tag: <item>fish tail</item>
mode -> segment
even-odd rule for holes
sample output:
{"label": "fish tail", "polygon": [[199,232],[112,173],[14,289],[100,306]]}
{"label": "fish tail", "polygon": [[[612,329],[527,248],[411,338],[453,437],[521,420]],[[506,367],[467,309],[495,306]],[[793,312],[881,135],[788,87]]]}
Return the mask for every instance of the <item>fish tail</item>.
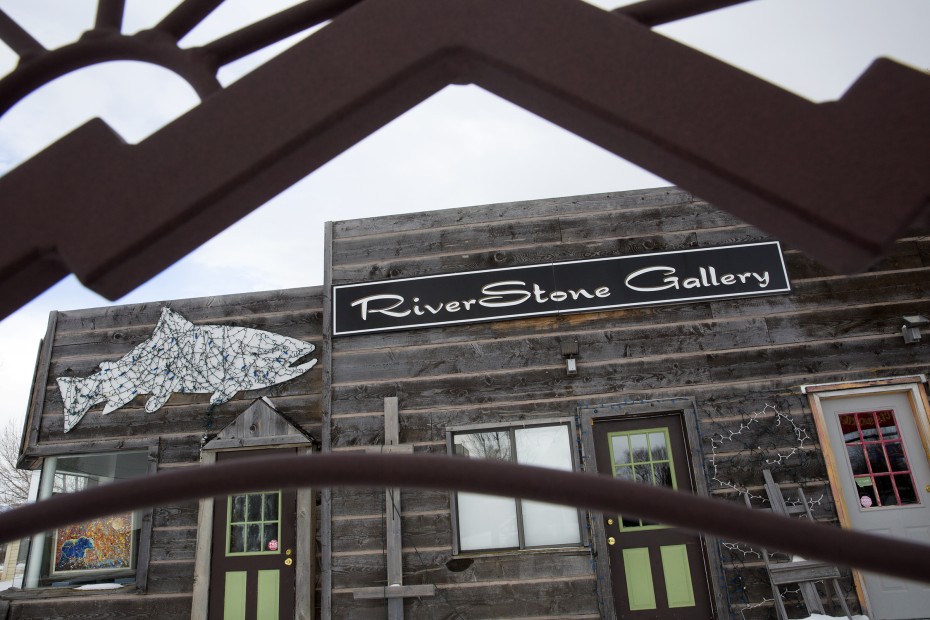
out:
{"label": "fish tail", "polygon": [[100,401],[97,393],[98,381],[94,376],[85,378],[77,378],[63,377],[56,379],[61,393],[64,407],[64,432],[69,432],[83,417],[92,405]]}

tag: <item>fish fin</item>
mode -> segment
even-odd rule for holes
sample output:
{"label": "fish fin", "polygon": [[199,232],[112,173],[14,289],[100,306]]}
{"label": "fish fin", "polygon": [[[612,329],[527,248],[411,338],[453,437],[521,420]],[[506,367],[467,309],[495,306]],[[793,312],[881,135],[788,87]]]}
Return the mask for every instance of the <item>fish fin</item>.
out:
{"label": "fish fin", "polygon": [[84,378],[60,377],[57,381],[63,402],[64,420],[64,433],[69,432],[83,417],[92,406],[105,400],[98,395],[99,383],[95,376]]}
{"label": "fish fin", "polygon": [[106,415],[122,407],[130,402],[134,398],[135,394],[130,392],[122,395],[111,396],[107,401],[102,413]]}
{"label": "fish fin", "polygon": [[145,410],[148,413],[154,413],[166,403],[172,394],[171,389],[163,389],[160,391],[154,392],[150,398],[146,401]]}
{"label": "fish fin", "polygon": [[240,388],[238,384],[225,383],[217,390],[213,393],[210,399],[210,405],[219,405],[224,403],[233,398]]}

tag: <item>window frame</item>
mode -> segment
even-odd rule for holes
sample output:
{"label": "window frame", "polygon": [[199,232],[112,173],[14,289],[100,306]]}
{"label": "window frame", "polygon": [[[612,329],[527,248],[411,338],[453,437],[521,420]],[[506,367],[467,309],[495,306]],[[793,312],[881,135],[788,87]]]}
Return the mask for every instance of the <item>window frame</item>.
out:
{"label": "window frame", "polygon": [[[48,459],[63,459],[79,457],[108,456],[113,454],[142,453],[146,456],[147,466],[144,475],[151,475],[157,473],[159,454],[159,442],[127,440],[119,448],[105,446],[91,446],[89,450],[59,451],[49,451],[41,454],[42,464],[34,472],[33,487],[30,491],[30,502],[38,501],[42,479],[47,473],[53,475],[55,471],[47,470]],[[131,568],[113,570],[113,574],[107,574],[106,578],[116,579],[133,575],[135,580],[111,591],[124,593],[129,590],[145,593],[147,586],[151,549],[151,544],[155,507],[151,507],[132,512],[138,515],[139,536]],[[41,554],[44,559],[44,548],[49,542],[54,532],[46,531],[29,537],[26,565],[23,581],[22,590],[31,592],[73,590],[87,584],[58,585],[42,585],[28,586],[26,582],[30,564],[33,560],[33,553]],[[40,535],[43,547],[42,551],[34,551],[33,546]],[[88,590],[87,594],[100,594],[101,590]]]}
{"label": "window frame", "polygon": [[[458,491],[449,490],[452,531],[452,556],[466,556],[521,552],[530,552],[540,550],[560,550],[586,548],[589,542],[585,525],[585,514],[583,510],[576,508],[579,537],[579,542],[556,545],[526,546],[525,541],[522,504],[521,498],[514,498],[517,524],[518,547],[493,547],[485,549],[461,550],[458,511]],[[454,445],[454,435],[459,434],[494,431],[506,431],[510,438],[513,449],[510,463],[516,464],[516,442],[515,431],[519,429],[555,426],[564,426],[568,428],[569,440],[569,449],[573,472],[580,472],[581,465],[575,418],[569,417],[555,417],[529,421],[513,422],[495,422],[450,426],[446,428],[446,442],[447,454],[455,456]]]}

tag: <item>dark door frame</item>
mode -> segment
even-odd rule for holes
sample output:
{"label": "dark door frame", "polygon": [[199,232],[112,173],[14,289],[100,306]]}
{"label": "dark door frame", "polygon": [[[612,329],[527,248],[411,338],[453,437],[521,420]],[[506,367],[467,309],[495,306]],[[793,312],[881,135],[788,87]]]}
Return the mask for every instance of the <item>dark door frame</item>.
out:
{"label": "dark door frame", "polygon": [[[593,427],[596,422],[601,421],[674,413],[682,413],[691,473],[696,491],[700,495],[709,496],[709,490],[703,465],[704,457],[697,425],[697,407],[693,398],[670,398],[632,403],[608,403],[602,404],[588,403],[577,408],[582,444],[582,465],[585,472],[597,473],[594,445]],[[590,512],[588,518],[591,529],[593,550],[595,559],[598,595],[601,617],[609,620],[617,618],[608,557],[608,549],[603,520]],[[718,617],[723,617],[728,608],[725,592],[722,565],[717,538],[703,535],[712,602]]]}
{"label": "dark door frame", "polygon": [[[309,488],[302,488],[297,490],[297,512],[295,525],[297,529],[295,553],[298,563],[296,569],[295,604],[295,618],[302,620],[309,620],[313,612],[315,587],[302,588],[300,584],[313,583],[314,577],[312,571],[315,554],[313,541],[315,526],[313,519],[313,490]],[[209,601],[210,569],[213,539],[214,497],[199,500],[198,528],[197,545],[195,555],[195,576],[191,616],[192,620],[207,620]],[[296,447],[299,454],[311,454],[313,450],[312,446],[296,445],[268,445],[266,446],[250,446],[245,449],[273,450],[277,448],[288,448],[292,450]],[[205,447],[201,454],[201,465],[211,465],[215,463],[217,452],[234,451],[230,449],[210,449]],[[309,562],[300,559],[311,558]]]}

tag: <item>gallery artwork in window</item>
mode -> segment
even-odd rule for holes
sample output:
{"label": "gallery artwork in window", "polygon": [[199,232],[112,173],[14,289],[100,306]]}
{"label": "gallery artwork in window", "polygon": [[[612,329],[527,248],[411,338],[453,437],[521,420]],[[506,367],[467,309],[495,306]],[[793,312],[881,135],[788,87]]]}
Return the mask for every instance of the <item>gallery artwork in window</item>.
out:
{"label": "gallery artwork in window", "polygon": [[[582,543],[579,513],[576,508],[512,498],[503,498],[459,491],[454,497],[456,516],[458,550],[464,552],[498,549],[510,549],[578,545]],[[574,469],[570,423],[561,423],[514,427],[476,427],[451,431],[450,446],[454,454],[470,458],[486,458],[569,471]]]}
{"label": "gallery artwork in window", "polygon": [[134,546],[133,535],[133,513],[101,518],[78,524],[56,529],[54,533],[54,560],[51,570],[52,574],[132,568]]}
{"label": "gallery artwork in window", "polygon": [[[138,584],[138,560],[141,546],[147,546],[151,520],[151,510],[105,516],[57,528],[34,536],[31,541],[23,587],[63,586],[68,587],[107,583],[123,585]],[[58,495],[82,491],[149,473],[150,455],[148,451],[125,451],[108,453],[46,457],[39,482],[36,500],[44,499]]]}

